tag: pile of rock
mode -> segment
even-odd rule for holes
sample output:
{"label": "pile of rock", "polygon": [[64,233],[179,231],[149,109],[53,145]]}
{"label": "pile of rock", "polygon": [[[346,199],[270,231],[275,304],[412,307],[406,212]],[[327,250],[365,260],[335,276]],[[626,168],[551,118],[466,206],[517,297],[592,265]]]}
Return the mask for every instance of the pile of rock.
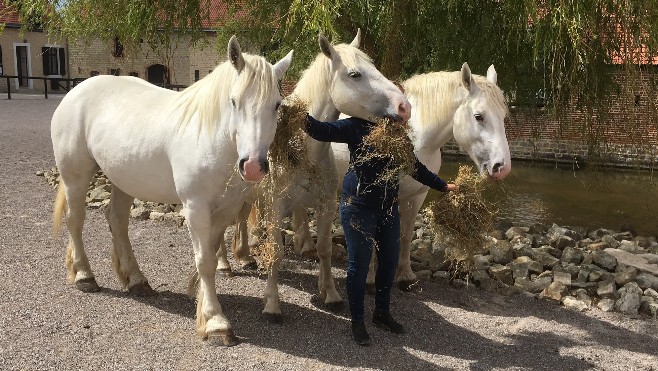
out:
{"label": "pile of rock", "polygon": [[[597,308],[603,311],[617,311],[629,314],[643,313],[656,318],[658,311],[658,243],[655,237],[640,237],[629,231],[620,232],[604,229],[590,231],[576,227],[553,226],[534,225],[527,227],[514,226],[505,231],[495,231],[489,235],[490,246],[487,254],[474,256],[474,269],[467,278],[471,282],[486,289],[513,287],[533,296],[562,304],[567,307],[581,311]],[[428,229],[425,215],[419,215],[416,222],[415,238],[412,243],[412,268],[420,279],[450,279],[449,263],[445,261],[445,244]],[[183,225],[182,205],[171,205],[135,200],[131,210],[131,217],[145,220],[172,221],[178,225]],[[94,209],[104,209],[109,203],[111,185],[103,173],[98,173],[91,182],[87,196],[87,207]],[[334,229],[334,257],[345,258],[345,241],[340,223],[336,221]],[[51,185],[57,186],[59,173],[55,167],[47,171],[37,172],[38,176],[44,176]],[[286,245],[292,244],[292,231],[285,235]],[[288,220],[285,227],[293,229]]]}
{"label": "pile of rock", "polygon": [[[475,268],[467,278],[480,287],[491,289],[503,287],[513,287],[536,297],[560,303],[567,307],[582,311],[595,308],[605,311],[617,311],[629,314],[644,313],[656,318],[658,310],[658,243],[654,237],[640,237],[631,232],[617,232],[605,229],[589,231],[582,228],[534,225],[529,227],[511,227],[506,232],[496,231],[490,235],[490,246],[487,254],[474,256]],[[439,239],[428,233],[419,215],[415,239],[412,244],[412,267],[420,278],[448,276],[448,267],[443,258],[445,249]]]}
{"label": "pile of rock", "polygon": [[[184,216],[180,213],[182,209],[182,205],[174,205],[151,202],[146,202],[135,199],[130,214],[132,218],[143,220],[171,221],[182,227],[184,221]],[[102,172],[98,172],[93,178],[88,189],[86,200],[88,209],[103,209],[109,205],[112,186],[107,178]],[[43,176],[49,184],[56,188],[59,183],[59,173],[57,168],[54,167],[49,170],[36,172],[36,176]]]}

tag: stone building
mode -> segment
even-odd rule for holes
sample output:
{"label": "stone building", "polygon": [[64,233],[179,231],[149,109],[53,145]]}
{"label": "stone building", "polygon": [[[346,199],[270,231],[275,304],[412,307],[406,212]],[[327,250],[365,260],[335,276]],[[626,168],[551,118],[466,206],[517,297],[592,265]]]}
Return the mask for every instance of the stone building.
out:
{"label": "stone building", "polygon": [[[0,0],[0,23],[5,25],[4,31],[0,35],[0,75],[7,76],[18,76],[9,80],[9,86],[13,91],[22,90],[43,90],[44,80],[29,79],[26,77],[62,77],[68,75],[68,50],[65,42],[58,40],[54,40],[41,30],[26,32],[21,36],[20,31],[21,22],[18,18],[18,14],[5,8],[4,2]],[[0,78],[0,92],[6,92],[8,88],[6,78]],[[58,87],[56,83],[53,87]]]}

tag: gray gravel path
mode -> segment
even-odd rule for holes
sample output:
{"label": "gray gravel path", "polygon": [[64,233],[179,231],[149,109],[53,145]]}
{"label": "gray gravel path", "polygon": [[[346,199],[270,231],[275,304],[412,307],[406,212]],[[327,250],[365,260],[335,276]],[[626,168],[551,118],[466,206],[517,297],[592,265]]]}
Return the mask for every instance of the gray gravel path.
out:
{"label": "gray gravel path", "polygon": [[[214,347],[197,338],[194,328],[195,304],[185,294],[188,275],[192,268],[192,250],[186,230],[167,223],[131,220],[130,233],[141,268],[160,295],[148,299],[130,297],[119,285],[110,267],[110,234],[101,212],[88,211],[84,241],[102,293],[85,295],[66,283],[64,261],[65,237],[50,237],[51,206],[56,192],[34,173],[54,166],[49,130],[49,120],[59,100],[15,95],[10,102],[0,95],[0,370],[307,370],[344,369],[433,370],[551,369],[658,370],[658,325],[655,320],[596,311],[581,313],[514,293],[488,292],[473,288],[454,287],[442,280],[423,281],[413,293],[394,292],[393,309],[410,333],[399,337],[371,328],[373,345],[367,348],[357,347],[349,336],[347,312],[335,315],[324,310],[315,300],[317,264],[288,255],[281,276],[284,323],[277,325],[264,322],[260,316],[265,280],[254,273],[240,272],[235,278],[217,278],[220,301],[242,343],[232,348]],[[345,297],[343,263],[338,263],[335,269],[339,291]],[[373,309],[370,296],[367,310]]]}

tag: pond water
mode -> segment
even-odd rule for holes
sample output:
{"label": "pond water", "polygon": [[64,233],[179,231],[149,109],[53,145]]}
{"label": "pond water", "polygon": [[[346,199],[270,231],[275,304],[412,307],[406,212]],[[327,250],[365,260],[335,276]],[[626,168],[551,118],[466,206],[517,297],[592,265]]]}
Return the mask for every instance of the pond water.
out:
{"label": "pond water", "polygon": [[[562,226],[581,226],[591,228],[606,228],[618,230],[625,224],[629,224],[641,235],[658,235],[658,174],[647,171],[632,171],[616,169],[577,169],[568,165],[551,165],[520,161],[514,161],[511,174],[507,178],[487,191],[484,197],[498,207],[498,221],[503,225],[529,225],[534,223],[549,224],[555,223]],[[467,158],[446,158],[439,174],[445,180],[454,179],[460,164],[472,164]],[[438,192],[431,191],[427,198],[426,203],[442,195]]]}

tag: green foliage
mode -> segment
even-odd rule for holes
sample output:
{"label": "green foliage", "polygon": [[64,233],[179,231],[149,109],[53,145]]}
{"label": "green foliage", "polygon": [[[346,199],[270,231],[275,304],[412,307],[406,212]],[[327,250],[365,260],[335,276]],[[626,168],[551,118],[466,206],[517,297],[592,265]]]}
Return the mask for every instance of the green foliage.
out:
{"label": "green foliage", "polygon": [[[658,49],[658,0],[593,0],[589,1],[555,0],[245,0],[224,2],[230,6],[229,16],[219,20],[217,38],[218,48],[223,48],[231,35],[237,34],[245,49],[264,53],[272,62],[295,48],[295,60],[288,76],[295,79],[318,52],[317,33],[322,32],[335,42],[350,42],[358,27],[363,30],[362,46],[385,74],[394,79],[429,71],[458,69],[465,60],[475,73],[484,74],[490,64],[495,64],[501,86],[515,106],[535,106],[539,101],[553,108],[577,106],[589,112],[599,120],[605,115],[610,97],[623,92],[615,82],[611,70],[620,71],[630,78],[636,78],[646,52],[650,55]],[[154,46],[168,46],[175,41],[173,35],[184,36],[193,43],[202,39],[203,24],[210,19],[209,0],[10,0],[4,2],[20,11],[26,29],[41,27],[73,40],[95,36],[106,40],[118,37],[128,50],[142,40]],[[654,69],[646,69],[652,82]],[[649,96],[656,95],[652,86]]]}

